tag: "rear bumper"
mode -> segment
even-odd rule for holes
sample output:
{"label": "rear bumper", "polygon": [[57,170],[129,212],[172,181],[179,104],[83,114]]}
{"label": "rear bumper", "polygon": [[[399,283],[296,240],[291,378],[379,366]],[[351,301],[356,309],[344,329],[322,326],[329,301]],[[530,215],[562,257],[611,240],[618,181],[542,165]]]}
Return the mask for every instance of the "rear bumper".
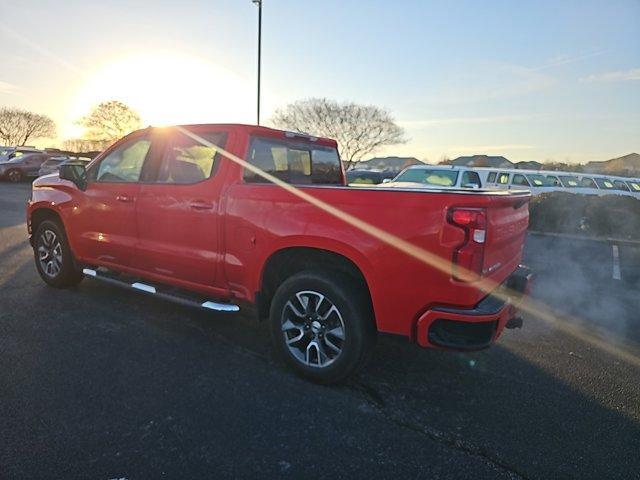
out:
{"label": "rear bumper", "polygon": [[423,347],[440,348],[460,350],[477,350],[489,347],[500,335],[509,321],[515,318],[517,314],[517,309],[523,297],[528,295],[533,275],[529,268],[521,265],[493,292],[483,299],[473,309],[460,309],[448,307],[435,307],[427,311],[418,319],[416,335],[417,343]]}

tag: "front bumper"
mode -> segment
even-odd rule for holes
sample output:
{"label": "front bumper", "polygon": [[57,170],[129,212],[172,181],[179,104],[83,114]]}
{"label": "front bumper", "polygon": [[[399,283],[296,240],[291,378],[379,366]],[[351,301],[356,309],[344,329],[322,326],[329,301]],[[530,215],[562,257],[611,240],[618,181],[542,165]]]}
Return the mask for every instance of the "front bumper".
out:
{"label": "front bumper", "polygon": [[442,348],[460,350],[477,350],[489,347],[500,335],[509,321],[516,317],[518,307],[523,298],[528,295],[533,277],[531,270],[527,267],[521,265],[493,292],[483,299],[473,309],[460,309],[448,307],[435,307],[427,311],[418,319],[416,335],[417,343],[423,347]]}

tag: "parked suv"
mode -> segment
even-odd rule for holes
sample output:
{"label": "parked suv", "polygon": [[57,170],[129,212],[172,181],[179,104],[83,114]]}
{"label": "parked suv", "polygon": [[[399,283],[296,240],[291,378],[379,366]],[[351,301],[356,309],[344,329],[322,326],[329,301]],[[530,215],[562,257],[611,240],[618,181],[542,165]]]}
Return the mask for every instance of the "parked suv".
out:
{"label": "parked suv", "polygon": [[41,166],[49,157],[45,154],[40,152],[35,153],[25,153],[11,158],[5,161],[0,161],[0,178],[6,179],[15,183],[27,178],[33,178],[37,177]]}
{"label": "parked suv", "polygon": [[54,173],[58,172],[60,165],[68,161],[81,162],[87,164],[90,162],[90,159],[81,157],[72,158],[68,156],[55,156],[48,159],[42,164],[38,173],[38,176],[48,175]]}
{"label": "parked suv", "polygon": [[471,350],[489,347],[507,327],[519,326],[515,307],[526,291],[530,273],[520,263],[528,220],[529,192],[443,189],[420,190],[374,187],[348,188],[335,141],[257,126],[239,125],[193,125],[158,129],[150,128],[128,135],[100,155],[87,167],[71,162],[61,165],[60,174],[36,179],[28,206],[28,226],[37,269],[44,282],[55,287],[69,287],[88,277],[202,309],[234,313],[243,308],[270,322],[274,347],[296,372],[319,382],[337,382],[363,367],[372,351],[378,331],[401,335],[426,348]]}
{"label": "parked suv", "polygon": [[33,147],[0,147],[0,162],[4,162],[16,157],[22,155],[30,153],[42,153],[42,151],[37,149]]}

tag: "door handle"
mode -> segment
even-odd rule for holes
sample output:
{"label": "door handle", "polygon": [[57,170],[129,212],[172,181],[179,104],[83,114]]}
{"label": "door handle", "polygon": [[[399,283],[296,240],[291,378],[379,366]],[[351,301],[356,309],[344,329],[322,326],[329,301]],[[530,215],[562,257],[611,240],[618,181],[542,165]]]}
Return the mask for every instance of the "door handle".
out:
{"label": "door handle", "polygon": [[126,195],[118,195],[117,197],[116,195],[116,200],[125,203],[129,203],[133,202],[134,198]]}
{"label": "door handle", "polygon": [[194,201],[190,203],[190,208],[196,210],[210,210],[214,208],[213,204],[202,201]]}

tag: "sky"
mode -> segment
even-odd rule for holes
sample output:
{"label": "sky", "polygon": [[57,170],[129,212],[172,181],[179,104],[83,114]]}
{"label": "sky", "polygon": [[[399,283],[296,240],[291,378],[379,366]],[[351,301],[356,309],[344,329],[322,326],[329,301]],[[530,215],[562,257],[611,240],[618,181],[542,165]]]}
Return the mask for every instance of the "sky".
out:
{"label": "sky", "polygon": [[[378,155],[414,156],[431,162],[473,154],[503,155],[514,161],[524,160],[582,162],[608,159],[640,150],[640,0],[484,1],[374,0],[263,0],[262,105],[264,121],[278,108],[299,99],[318,96],[385,107],[406,131],[408,143],[384,148]],[[113,99],[125,101],[140,113],[145,124],[237,122],[254,123],[257,46],[257,7],[249,0],[124,1],[66,0],[0,0],[0,106],[23,108],[51,116],[58,123],[59,140],[80,136],[82,132],[76,121],[96,103]]]}

